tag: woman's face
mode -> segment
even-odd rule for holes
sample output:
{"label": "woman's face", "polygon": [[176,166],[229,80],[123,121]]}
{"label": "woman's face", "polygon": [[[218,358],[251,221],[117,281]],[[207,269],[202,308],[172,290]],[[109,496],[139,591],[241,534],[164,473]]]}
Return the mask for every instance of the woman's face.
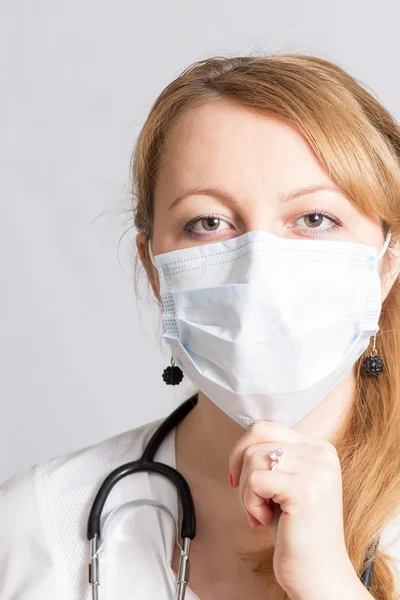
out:
{"label": "woman's face", "polygon": [[[257,114],[220,99],[191,109],[170,129],[154,193],[154,222],[152,248],[154,255],[182,248],[230,239],[255,229],[261,229],[285,238],[352,241],[376,246],[379,252],[384,242],[384,237],[378,216],[373,214],[368,218],[360,214],[324,171],[312,149],[298,130],[277,117]],[[137,246],[154,291],[158,298],[158,273],[147,257],[145,234],[138,234]],[[393,273],[382,290],[385,297],[395,279],[393,263],[389,269]],[[382,259],[380,263],[381,277],[386,260]]]}

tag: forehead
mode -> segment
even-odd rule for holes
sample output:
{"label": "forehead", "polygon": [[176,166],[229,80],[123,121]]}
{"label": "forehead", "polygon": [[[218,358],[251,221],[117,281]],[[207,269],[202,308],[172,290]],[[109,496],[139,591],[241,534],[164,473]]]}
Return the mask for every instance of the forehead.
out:
{"label": "forehead", "polygon": [[223,100],[213,100],[189,110],[172,126],[168,133],[158,177],[158,186],[180,188],[192,185],[209,185],[223,182],[239,187],[266,185],[269,193],[279,192],[282,186],[288,187],[331,182],[313,151],[302,134],[293,126],[281,118],[271,114],[262,114]]}

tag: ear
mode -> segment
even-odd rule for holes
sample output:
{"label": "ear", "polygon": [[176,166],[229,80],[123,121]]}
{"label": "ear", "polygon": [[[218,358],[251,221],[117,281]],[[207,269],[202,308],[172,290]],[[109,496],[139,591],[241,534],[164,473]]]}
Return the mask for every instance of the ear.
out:
{"label": "ear", "polygon": [[154,295],[161,305],[162,301],[159,291],[159,287],[160,288],[158,271],[151,261],[148,250],[148,245],[149,235],[144,232],[139,232],[136,237],[136,245],[139,257],[146,272],[147,276],[152,288]]}
{"label": "ear", "polygon": [[398,278],[400,273],[400,241],[396,241],[393,245],[389,245],[386,253],[383,259],[384,261],[382,268],[383,273],[382,276],[382,303],[389,293],[392,287]]}

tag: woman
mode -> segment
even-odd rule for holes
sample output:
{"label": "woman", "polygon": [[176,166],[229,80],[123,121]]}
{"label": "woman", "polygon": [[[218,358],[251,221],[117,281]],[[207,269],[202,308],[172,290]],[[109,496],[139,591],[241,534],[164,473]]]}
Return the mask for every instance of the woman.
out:
{"label": "woman", "polygon": [[[187,600],[242,599],[341,600],[393,599],[400,590],[400,452],[400,305],[398,236],[400,228],[400,130],[394,119],[377,100],[341,68],[319,57],[288,55],[255,57],[211,58],[190,66],[161,93],[151,110],[135,146],[133,165],[138,254],[163,314],[164,336],[171,349],[172,366],[162,374],[166,383],[177,383],[186,375],[199,388],[189,414],[167,435],[155,459],[177,468],[190,485],[196,513],[197,534],[191,545],[191,573]],[[103,480],[115,467],[138,458],[161,420],[127,432],[89,448],[51,460],[14,477],[1,487],[0,600],[88,599],[86,526],[90,507]],[[180,553],[172,520],[154,505],[162,504],[180,521],[176,490],[165,478],[140,472],[117,483],[104,506],[99,583],[100,598],[172,599]],[[359,578],[373,563],[370,591]],[[139,509],[131,501],[148,499],[154,506]]]}

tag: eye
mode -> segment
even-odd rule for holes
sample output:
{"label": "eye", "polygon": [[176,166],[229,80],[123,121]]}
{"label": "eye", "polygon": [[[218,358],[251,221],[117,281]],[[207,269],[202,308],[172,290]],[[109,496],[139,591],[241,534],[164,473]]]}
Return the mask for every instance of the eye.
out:
{"label": "eye", "polygon": [[[305,224],[304,230],[307,234],[318,235],[322,235],[339,229],[342,225],[341,221],[332,215],[322,210],[314,209],[313,211],[305,213],[297,217],[295,224],[302,220]],[[320,226],[327,222],[329,222],[324,226]]]}
{"label": "eye", "polygon": [[[201,237],[208,234],[214,234],[219,232],[224,229],[230,229],[229,224],[216,215],[210,214],[208,215],[200,215],[188,221],[184,224],[182,228],[185,233],[190,237]],[[227,225],[227,227],[220,227],[221,223]]]}

